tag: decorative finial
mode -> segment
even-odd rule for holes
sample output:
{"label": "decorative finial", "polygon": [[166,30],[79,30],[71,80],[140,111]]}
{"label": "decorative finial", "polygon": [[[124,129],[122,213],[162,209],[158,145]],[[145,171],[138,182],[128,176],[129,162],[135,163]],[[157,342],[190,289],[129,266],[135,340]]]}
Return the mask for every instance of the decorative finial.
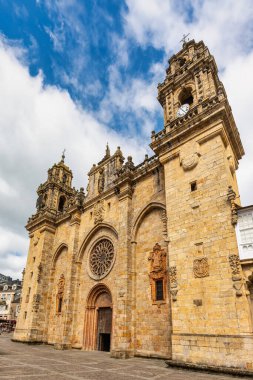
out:
{"label": "decorative finial", "polygon": [[66,148],[65,150],[64,148],[62,155],[62,159],[61,160],[64,164],[65,156]]}
{"label": "decorative finial", "polygon": [[110,151],[109,146],[107,141],[106,148],[106,157],[110,157]]}
{"label": "decorative finial", "polygon": [[187,35],[183,34],[183,38],[179,41],[182,42],[183,47],[185,43],[189,41],[189,38],[187,38],[190,34],[189,32]]}

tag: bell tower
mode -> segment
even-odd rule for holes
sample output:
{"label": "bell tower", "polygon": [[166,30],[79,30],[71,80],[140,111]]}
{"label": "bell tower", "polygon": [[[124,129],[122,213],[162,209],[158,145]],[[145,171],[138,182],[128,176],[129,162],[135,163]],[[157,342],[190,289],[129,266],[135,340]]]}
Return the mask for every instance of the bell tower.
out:
{"label": "bell tower", "polygon": [[64,212],[70,200],[72,199],[76,192],[72,187],[72,180],[73,176],[71,171],[68,166],[64,163],[65,156],[63,152],[60,162],[58,164],[54,164],[53,167],[48,170],[48,177],[45,183],[40,185],[37,191],[38,197],[36,204],[37,211],[45,211],[46,209],[53,213],[60,213]]}
{"label": "bell tower", "polygon": [[[224,87],[219,78],[217,66],[205,43],[192,40],[184,43],[182,49],[170,58],[164,82],[158,85],[158,99],[164,110],[164,128],[158,133],[152,132],[150,145],[164,167],[166,205],[168,222],[167,226],[169,238],[168,253],[170,281],[169,287],[172,309],[172,360],[220,365],[224,365],[224,354],[227,366],[246,366],[245,361],[252,362],[248,353],[235,348],[244,346],[242,335],[248,335],[251,353],[253,349],[252,327],[238,251],[235,229],[237,208],[240,202],[235,172],[244,151]],[[227,351],[227,346],[233,347],[233,351]]]}

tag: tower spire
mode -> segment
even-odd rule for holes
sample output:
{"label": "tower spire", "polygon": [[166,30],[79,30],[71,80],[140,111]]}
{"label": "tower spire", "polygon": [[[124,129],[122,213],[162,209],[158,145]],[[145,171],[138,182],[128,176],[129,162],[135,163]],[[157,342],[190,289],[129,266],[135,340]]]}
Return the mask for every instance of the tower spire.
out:
{"label": "tower spire", "polygon": [[110,149],[107,141],[106,148],[106,155],[104,156],[109,157],[110,157]]}

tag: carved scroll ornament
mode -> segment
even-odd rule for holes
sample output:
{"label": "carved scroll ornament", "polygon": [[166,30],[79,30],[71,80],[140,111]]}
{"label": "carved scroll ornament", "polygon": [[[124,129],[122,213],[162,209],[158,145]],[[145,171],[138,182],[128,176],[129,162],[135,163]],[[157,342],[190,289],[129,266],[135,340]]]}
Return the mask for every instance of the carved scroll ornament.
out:
{"label": "carved scroll ornament", "polygon": [[204,258],[195,259],[193,263],[193,269],[194,277],[196,278],[200,278],[209,276],[209,269],[208,260],[206,257],[202,257]]}
{"label": "carved scroll ornament", "polygon": [[194,153],[183,158],[182,157],[181,163],[182,166],[185,172],[186,171],[193,169],[198,163],[199,161],[199,158],[200,154],[196,152]]}
{"label": "carved scroll ornament", "polygon": [[233,287],[236,291],[236,296],[238,297],[242,296],[242,288],[243,284],[240,269],[240,259],[238,255],[236,254],[233,254],[229,255],[229,263],[232,271],[232,275]]}

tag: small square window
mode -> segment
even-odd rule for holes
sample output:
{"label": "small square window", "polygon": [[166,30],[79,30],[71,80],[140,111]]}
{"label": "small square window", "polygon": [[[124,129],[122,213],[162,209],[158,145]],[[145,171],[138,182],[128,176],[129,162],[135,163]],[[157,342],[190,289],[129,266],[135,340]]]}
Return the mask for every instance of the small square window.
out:
{"label": "small square window", "polygon": [[197,182],[195,181],[190,183],[191,192],[198,190],[197,189]]}
{"label": "small square window", "polygon": [[155,283],[156,287],[155,285],[156,296],[156,300],[159,301],[164,299],[163,286],[163,280],[157,280]]}

